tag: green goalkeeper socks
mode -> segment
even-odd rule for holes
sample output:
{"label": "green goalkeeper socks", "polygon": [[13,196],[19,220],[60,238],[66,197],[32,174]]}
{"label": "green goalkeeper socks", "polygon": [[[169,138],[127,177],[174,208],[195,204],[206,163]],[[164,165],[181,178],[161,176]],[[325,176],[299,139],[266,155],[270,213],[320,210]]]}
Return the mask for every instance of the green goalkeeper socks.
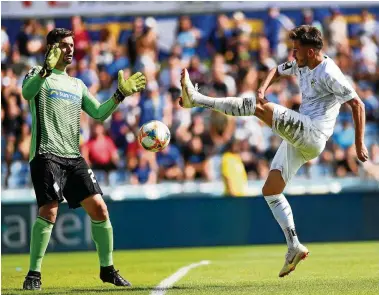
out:
{"label": "green goalkeeper socks", "polygon": [[109,219],[103,221],[94,221],[92,220],[91,224],[92,234],[92,238],[95,243],[99,258],[100,262],[100,266],[104,267],[107,266],[113,265],[113,259],[112,255],[113,249],[113,229],[111,223]]}
{"label": "green goalkeeper socks", "polygon": [[47,220],[39,216],[38,216],[36,220],[33,225],[31,234],[30,255],[30,270],[33,271],[41,272],[41,268],[42,260],[45,254],[50,238],[51,234],[54,224]]}

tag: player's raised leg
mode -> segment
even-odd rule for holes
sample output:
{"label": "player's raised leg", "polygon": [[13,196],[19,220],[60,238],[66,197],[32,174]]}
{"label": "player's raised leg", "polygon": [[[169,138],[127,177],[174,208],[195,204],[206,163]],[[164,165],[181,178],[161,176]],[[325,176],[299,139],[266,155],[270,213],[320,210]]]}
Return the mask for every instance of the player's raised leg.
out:
{"label": "player's raised leg", "polygon": [[58,210],[58,202],[56,201],[51,202],[51,203],[44,205],[39,208],[39,213],[37,218],[33,225],[31,233],[30,252],[30,262],[29,271],[24,281],[23,286],[23,290],[41,290],[41,271],[42,261],[46,251],[51,235],[52,230],[55,222]]}
{"label": "player's raised leg", "polygon": [[92,237],[96,247],[100,263],[100,278],[103,282],[107,282],[119,286],[131,286],[130,282],[124,279],[113,266],[113,230],[106,205],[100,194],[96,194],[82,200],[81,204],[91,218],[91,225]]}
{"label": "player's raised leg", "polygon": [[271,127],[272,123],[275,104],[271,103],[264,99],[257,99],[254,97],[245,98],[237,97],[231,97],[215,98],[206,96],[199,93],[197,88],[192,84],[187,70],[183,68],[181,75],[182,95],[179,102],[181,106],[185,108],[200,107],[209,108],[223,113],[227,115],[238,116],[250,116],[254,115]]}

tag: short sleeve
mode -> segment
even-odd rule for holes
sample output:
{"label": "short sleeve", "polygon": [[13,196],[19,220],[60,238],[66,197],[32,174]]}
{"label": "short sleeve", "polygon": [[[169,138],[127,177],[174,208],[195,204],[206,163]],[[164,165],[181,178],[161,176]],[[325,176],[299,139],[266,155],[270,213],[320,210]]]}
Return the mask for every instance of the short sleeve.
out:
{"label": "short sleeve", "polygon": [[339,69],[332,73],[327,73],[326,78],[325,76],[325,81],[327,89],[337,97],[338,101],[342,104],[358,96],[354,89],[345,76]]}
{"label": "short sleeve", "polygon": [[278,71],[280,75],[290,76],[291,75],[296,75],[297,68],[298,68],[297,64],[295,60],[291,61],[288,61],[284,63],[279,65],[278,67]]}

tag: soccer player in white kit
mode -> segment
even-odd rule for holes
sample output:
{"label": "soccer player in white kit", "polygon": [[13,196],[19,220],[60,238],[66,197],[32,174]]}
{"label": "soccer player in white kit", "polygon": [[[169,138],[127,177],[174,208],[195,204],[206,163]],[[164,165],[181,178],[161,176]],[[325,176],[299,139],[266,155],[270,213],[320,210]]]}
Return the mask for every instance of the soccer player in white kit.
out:
{"label": "soccer player in white kit", "polygon": [[[368,158],[368,152],[364,143],[365,111],[363,103],[337,65],[327,56],[322,52],[323,42],[321,32],[313,26],[304,25],[293,29],[288,36],[293,42],[293,60],[280,65],[270,71],[257,92],[257,97],[245,98],[230,97],[220,98],[207,97],[199,93],[197,88],[192,85],[187,70],[183,69],[181,79],[182,89],[181,106],[186,108],[195,107],[206,107],[233,116],[249,116],[254,115],[273,129],[283,140],[272,162],[269,174],[262,191],[263,195],[276,219],[283,231],[287,241],[288,251],[285,256],[285,264],[279,273],[279,277],[284,277],[294,270],[299,262],[307,257],[309,253],[308,249],[300,243],[296,232],[291,208],[283,193],[285,186],[304,163],[320,155],[324,148],[327,140],[332,134],[341,104],[346,103],[350,105],[355,125],[355,144],[357,156],[360,161],[365,162]],[[302,102],[299,113],[266,100],[265,92],[268,87],[279,78],[287,75],[295,75],[300,85],[302,96]]]}

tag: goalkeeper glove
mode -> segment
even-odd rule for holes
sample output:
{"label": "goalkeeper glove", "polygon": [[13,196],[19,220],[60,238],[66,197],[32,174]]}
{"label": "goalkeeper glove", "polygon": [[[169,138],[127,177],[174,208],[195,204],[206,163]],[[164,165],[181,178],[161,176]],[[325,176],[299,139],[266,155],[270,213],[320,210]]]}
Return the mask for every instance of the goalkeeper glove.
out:
{"label": "goalkeeper glove", "polygon": [[139,92],[145,89],[146,83],[146,77],[140,72],[138,72],[134,74],[126,80],[124,78],[124,73],[121,69],[118,73],[118,88],[114,95],[115,99],[120,103],[121,102],[127,97],[137,92]]}
{"label": "goalkeeper glove", "polygon": [[45,59],[44,64],[39,74],[40,74],[41,77],[45,78],[51,75],[52,71],[55,67],[60,57],[62,51],[61,50],[58,43],[55,43],[55,44],[47,46],[47,51],[45,55]]}

